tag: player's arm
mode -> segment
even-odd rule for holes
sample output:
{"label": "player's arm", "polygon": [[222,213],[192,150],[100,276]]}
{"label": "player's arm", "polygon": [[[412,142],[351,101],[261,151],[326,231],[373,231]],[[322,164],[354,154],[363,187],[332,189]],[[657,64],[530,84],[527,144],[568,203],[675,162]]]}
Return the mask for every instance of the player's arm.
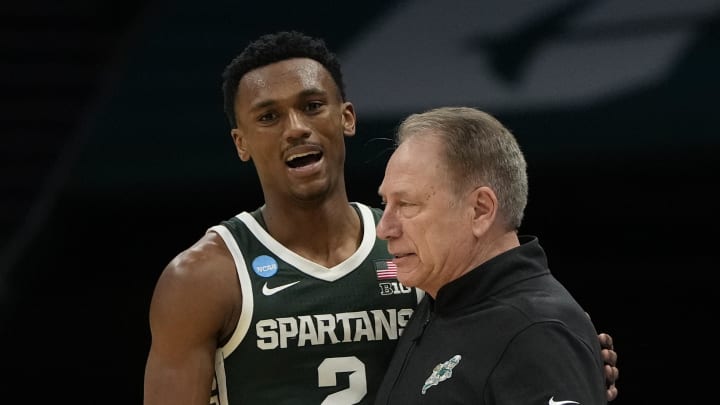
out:
{"label": "player's arm", "polygon": [[235,277],[234,265],[221,239],[215,233],[209,233],[191,248],[177,256],[163,271],[156,285],[150,307],[149,317],[152,342],[146,365],[144,387],[144,405],[208,405],[214,372],[214,358],[218,340],[229,328],[234,312],[234,305],[239,302],[240,290]]}

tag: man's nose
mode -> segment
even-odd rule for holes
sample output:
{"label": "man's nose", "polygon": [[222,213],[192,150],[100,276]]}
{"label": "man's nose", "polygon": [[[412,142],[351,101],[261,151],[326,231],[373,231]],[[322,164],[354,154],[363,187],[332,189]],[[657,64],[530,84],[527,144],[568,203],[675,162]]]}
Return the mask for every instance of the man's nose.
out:
{"label": "man's nose", "polygon": [[310,135],[311,131],[305,120],[305,115],[299,111],[291,110],[288,114],[287,125],[285,131],[285,137],[291,138],[306,137]]}
{"label": "man's nose", "polygon": [[386,206],[382,216],[376,227],[376,232],[378,237],[385,240],[398,237],[400,234],[400,229],[399,224],[395,217],[390,210],[390,207]]}

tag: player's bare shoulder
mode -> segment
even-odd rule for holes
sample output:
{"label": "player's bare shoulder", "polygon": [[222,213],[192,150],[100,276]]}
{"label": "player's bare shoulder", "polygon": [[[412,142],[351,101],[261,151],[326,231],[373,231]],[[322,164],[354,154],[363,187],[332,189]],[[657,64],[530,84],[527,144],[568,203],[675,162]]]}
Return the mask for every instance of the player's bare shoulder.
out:
{"label": "player's bare shoulder", "polygon": [[218,288],[223,284],[235,278],[234,262],[230,253],[221,237],[213,232],[208,232],[191,246],[174,257],[163,271],[162,277],[168,277],[180,283],[188,282],[200,288],[207,288],[214,289]]}
{"label": "player's bare shoulder", "polygon": [[224,329],[230,318],[233,318],[238,311],[241,300],[241,292],[233,259],[222,238],[214,232],[208,232],[191,246],[174,257],[163,270],[156,285],[151,304],[151,313],[171,311],[176,313],[186,311],[184,315],[197,314],[205,320],[200,322],[209,322]]}

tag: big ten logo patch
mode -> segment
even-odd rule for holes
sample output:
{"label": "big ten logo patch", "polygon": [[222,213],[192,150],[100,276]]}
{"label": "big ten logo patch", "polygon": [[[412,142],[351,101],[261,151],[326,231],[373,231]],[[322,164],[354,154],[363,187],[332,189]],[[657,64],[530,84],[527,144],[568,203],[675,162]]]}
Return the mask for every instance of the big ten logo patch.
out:
{"label": "big ten logo patch", "polygon": [[380,290],[380,294],[384,296],[391,295],[406,294],[411,292],[412,288],[404,286],[397,281],[389,281],[385,282],[380,282],[379,284]]}

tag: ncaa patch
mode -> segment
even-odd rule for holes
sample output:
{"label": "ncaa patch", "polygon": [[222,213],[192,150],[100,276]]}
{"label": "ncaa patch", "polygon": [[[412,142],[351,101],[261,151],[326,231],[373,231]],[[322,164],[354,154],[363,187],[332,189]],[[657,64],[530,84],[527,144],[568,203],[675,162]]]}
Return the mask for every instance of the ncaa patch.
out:
{"label": "ncaa patch", "polygon": [[261,277],[267,278],[273,276],[277,273],[278,269],[278,265],[276,260],[269,256],[265,255],[261,255],[256,257],[252,262],[252,268],[255,273]]}

